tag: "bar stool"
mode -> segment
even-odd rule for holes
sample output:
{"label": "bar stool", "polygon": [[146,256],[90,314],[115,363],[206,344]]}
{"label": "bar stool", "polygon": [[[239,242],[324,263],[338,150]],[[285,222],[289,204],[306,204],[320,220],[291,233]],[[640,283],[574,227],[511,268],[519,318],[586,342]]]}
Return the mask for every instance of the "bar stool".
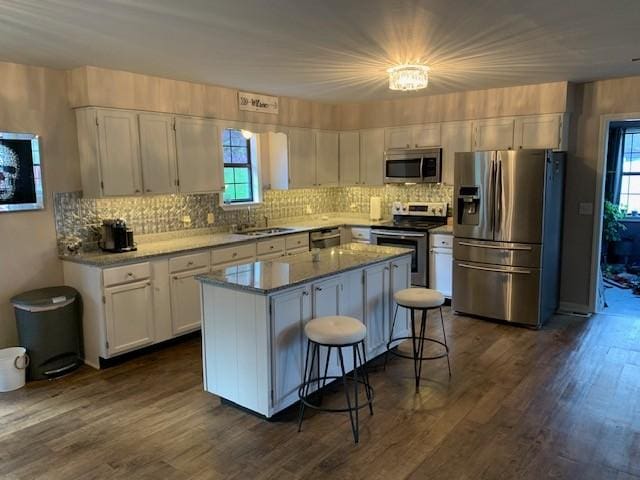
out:
{"label": "bar stool", "polygon": [[[359,442],[359,409],[368,406],[372,416],[373,390],[370,385],[368,374],[366,370],[366,356],[364,344],[366,333],[366,328],[364,324],[355,318],[344,316],[327,316],[313,319],[306,324],[304,330],[308,340],[303,381],[298,390],[300,401],[298,425],[298,433],[301,430],[305,407],[328,412],[349,412],[350,420],[355,443]],[[322,399],[322,391],[328,379],[332,381],[342,379],[346,401],[346,407],[338,408],[327,408],[321,407]],[[352,347],[353,363],[353,403],[349,391],[343,353],[342,349]],[[337,350],[341,375],[328,375],[329,365],[332,349]],[[320,347],[327,347],[324,369],[324,375],[320,376]],[[363,385],[367,401],[359,405],[358,393],[359,384]],[[320,390],[318,403],[312,403],[309,396],[315,390]],[[358,369],[363,371],[358,375]]]}
{"label": "bar stool", "polygon": [[[387,362],[387,356],[389,352],[400,357],[414,360],[414,368],[416,392],[419,391],[420,380],[423,360],[432,360],[446,357],[450,377],[451,371],[449,356],[449,349],[447,343],[442,310],[442,306],[445,300],[443,295],[438,291],[430,289],[413,287],[401,290],[393,294],[396,305],[392,327],[385,357],[385,367]],[[411,311],[411,336],[397,337],[393,336],[399,306]],[[426,336],[427,328],[428,310],[439,310],[444,341]],[[412,356],[391,349],[391,343],[407,339],[412,340]],[[442,354],[430,356],[424,356],[424,342],[432,342],[443,346],[445,350]],[[415,321],[415,310],[422,310],[419,334],[416,336]]]}

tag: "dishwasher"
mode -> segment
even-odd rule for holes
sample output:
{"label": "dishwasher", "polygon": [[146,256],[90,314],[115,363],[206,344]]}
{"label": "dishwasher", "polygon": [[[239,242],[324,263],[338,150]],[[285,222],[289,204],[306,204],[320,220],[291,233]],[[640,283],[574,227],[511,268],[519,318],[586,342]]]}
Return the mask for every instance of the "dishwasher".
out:
{"label": "dishwasher", "polygon": [[340,245],[340,228],[328,228],[317,231],[312,232],[310,238],[312,248],[328,248]]}

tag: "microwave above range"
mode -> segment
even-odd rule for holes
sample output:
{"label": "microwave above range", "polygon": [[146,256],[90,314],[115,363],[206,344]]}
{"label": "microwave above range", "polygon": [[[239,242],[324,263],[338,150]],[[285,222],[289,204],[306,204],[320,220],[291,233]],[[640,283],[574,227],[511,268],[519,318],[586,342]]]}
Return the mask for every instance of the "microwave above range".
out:
{"label": "microwave above range", "polygon": [[396,149],[385,151],[384,160],[385,183],[437,183],[441,182],[441,168],[442,148],[431,148],[429,149]]}

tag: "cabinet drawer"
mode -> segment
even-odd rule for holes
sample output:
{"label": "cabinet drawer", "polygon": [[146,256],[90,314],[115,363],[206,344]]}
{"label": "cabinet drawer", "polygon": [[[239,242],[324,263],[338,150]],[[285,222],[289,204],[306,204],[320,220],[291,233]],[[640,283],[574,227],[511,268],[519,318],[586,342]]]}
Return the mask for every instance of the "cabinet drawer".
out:
{"label": "cabinet drawer", "polygon": [[214,266],[231,263],[244,260],[251,259],[255,256],[256,251],[256,247],[255,243],[250,243],[236,246],[217,248],[211,251],[211,261]]}
{"label": "cabinet drawer", "polygon": [[103,272],[103,277],[104,287],[147,279],[151,277],[151,270],[150,265],[147,261],[143,263],[133,264],[124,266],[105,269]]}
{"label": "cabinet drawer", "polygon": [[209,267],[210,256],[208,252],[202,252],[200,253],[185,255],[174,257],[169,260],[169,271],[172,273],[204,267]]}
{"label": "cabinet drawer", "polygon": [[308,246],[302,246],[304,247],[290,249],[292,248],[287,248],[287,255],[294,255],[302,253],[306,253],[310,251],[309,250]]}
{"label": "cabinet drawer", "polygon": [[445,234],[434,234],[430,236],[430,247],[449,248],[453,248],[453,236]]}
{"label": "cabinet drawer", "polygon": [[309,233],[302,233],[300,234],[290,235],[285,238],[285,242],[287,251],[294,249],[299,249],[305,247],[308,249],[309,243]]}
{"label": "cabinet drawer", "polygon": [[363,228],[353,227],[351,229],[351,235],[353,240],[364,240],[369,241],[370,239],[370,235],[371,229],[367,228]]}
{"label": "cabinet drawer", "polygon": [[285,239],[281,237],[261,241],[257,242],[257,254],[262,255],[274,253],[279,252],[284,252],[285,248]]}

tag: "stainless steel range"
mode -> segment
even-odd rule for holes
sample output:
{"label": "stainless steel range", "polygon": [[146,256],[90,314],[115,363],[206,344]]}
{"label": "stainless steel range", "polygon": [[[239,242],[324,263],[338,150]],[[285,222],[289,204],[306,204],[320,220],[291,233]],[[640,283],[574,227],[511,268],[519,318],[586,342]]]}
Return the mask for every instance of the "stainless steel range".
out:
{"label": "stainless steel range", "polygon": [[371,243],[377,245],[408,248],[413,249],[412,262],[412,285],[428,287],[428,230],[446,224],[447,212],[447,203],[435,202],[410,202],[406,203],[394,202],[392,208],[393,220],[374,227],[371,232]]}

